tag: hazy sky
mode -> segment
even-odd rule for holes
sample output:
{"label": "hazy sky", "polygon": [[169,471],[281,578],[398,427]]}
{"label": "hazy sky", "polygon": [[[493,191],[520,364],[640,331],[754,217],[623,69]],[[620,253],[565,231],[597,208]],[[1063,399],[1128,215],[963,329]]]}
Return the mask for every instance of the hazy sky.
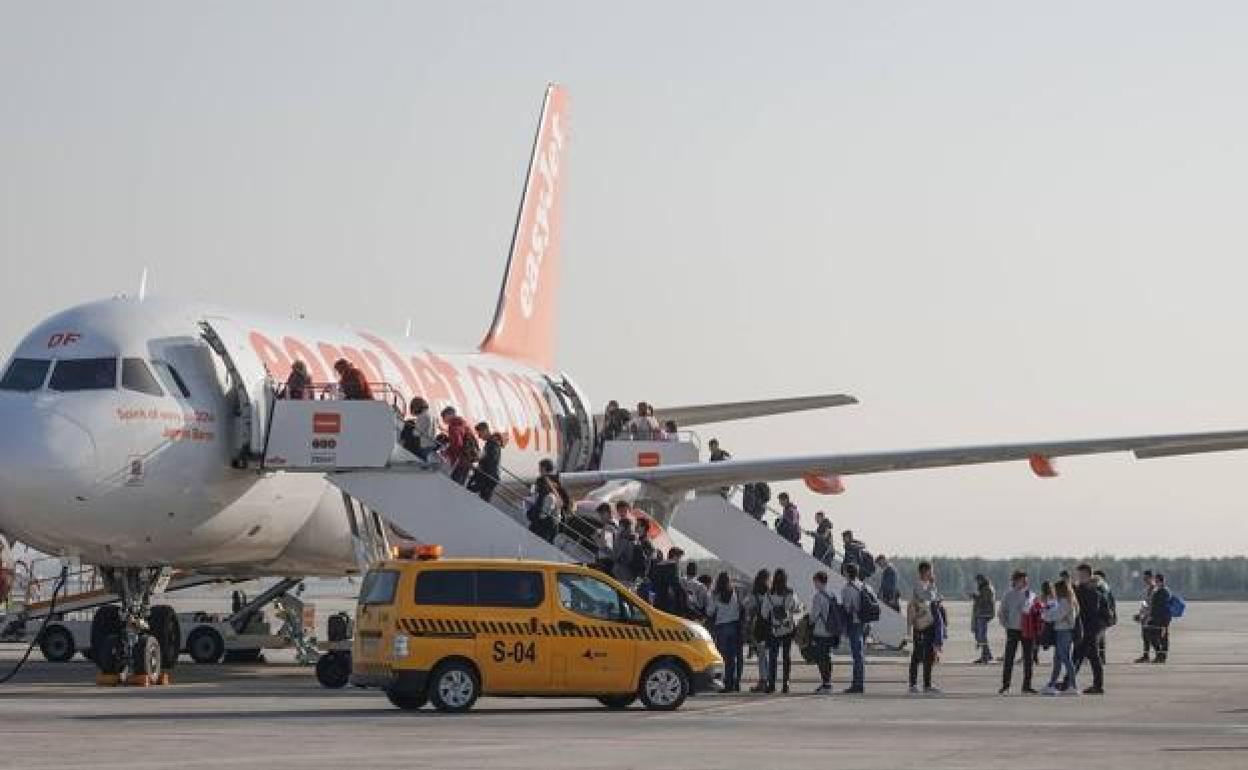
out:
{"label": "hazy sky", "polygon": [[[409,317],[421,337],[471,346],[479,340],[493,308],[543,85],[558,79],[572,92],[572,131],[559,359],[600,406],[609,397],[671,404],[827,392],[855,393],[860,407],[704,429],[742,456],[1248,427],[1248,368],[1243,353],[1248,153],[1248,7],[1241,3],[1131,2],[507,3],[0,3],[0,345],[5,353],[36,321],[69,304],[134,289],[145,265],[154,291],[400,331]],[[1122,456],[1064,461],[1060,480],[1036,480],[1024,464],[852,478],[843,497],[797,496],[807,517],[819,506],[882,552],[1006,554],[1070,552],[1244,554],[1247,453],[1142,462]]]}

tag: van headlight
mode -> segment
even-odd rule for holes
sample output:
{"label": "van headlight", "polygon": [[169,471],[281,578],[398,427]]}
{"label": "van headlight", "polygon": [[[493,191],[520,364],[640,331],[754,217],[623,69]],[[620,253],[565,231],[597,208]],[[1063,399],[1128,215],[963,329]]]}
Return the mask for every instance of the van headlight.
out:
{"label": "van headlight", "polygon": [[392,657],[397,660],[405,659],[409,654],[409,637],[404,634],[397,634],[393,637],[392,646]]}
{"label": "van headlight", "polygon": [[686,624],[689,629],[698,640],[706,642],[712,642],[713,638],[709,631],[702,625],[697,623],[690,622]]}

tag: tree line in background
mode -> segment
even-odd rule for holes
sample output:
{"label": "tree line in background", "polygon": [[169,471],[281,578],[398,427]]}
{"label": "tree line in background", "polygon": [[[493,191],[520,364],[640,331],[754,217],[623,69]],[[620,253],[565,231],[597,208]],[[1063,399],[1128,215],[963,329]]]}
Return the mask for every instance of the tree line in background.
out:
{"label": "tree line in background", "polygon": [[948,599],[964,599],[974,588],[974,575],[985,574],[999,594],[1008,588],[1010,574],[1018,568],[1029,574],[1034,590],[1044,580],[1056,580],[1062,569],[1074,573],[1077,565],[1085,562],[1104,571],[1111,588],[1120,601],[1136,598],[1142,593],[1141,573],[1147,568],[1165,575],[1168,586],[1187,600],[1248,600],[1248,557],[1199,558],[1119,557],[1100,556],[1080,557],[1022,557],[1011,559],[993,559],[932,556],[928,557],[895,557],[890,560],[897,570],[903,598],[908,596],[919,562],[925,560],[933,563],[941,591]]}

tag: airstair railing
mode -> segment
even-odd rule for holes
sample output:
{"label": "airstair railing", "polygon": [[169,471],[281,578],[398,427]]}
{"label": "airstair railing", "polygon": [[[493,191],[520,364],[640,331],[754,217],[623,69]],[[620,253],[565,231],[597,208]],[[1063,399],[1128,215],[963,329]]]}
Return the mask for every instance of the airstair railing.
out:
{"label": "airstair railing", "polygon": [[[284,383],[277,385],[275,392],[275,400],[343,400],[340,385],[336,382],[309,382],[303,389],[303,399],[290,399],[288,385]],[[407,402],[403,393],[387,381],[367,382],[372,393],[373,399],[388,403],[400,416],[406,413]]]}
{"label": "airstair railing", "polygon": [[[527,518],[529,503],[528,497],[516,490],[529,488],[530,483],[500,464],[499,468],[500,476],[506,476],[510,481],[505,483],[501,480],[479,470],[474,471],[496,482],[495,495],[502,493],[501,497],[512,507]],[[557,532],[584,551],[585,558],[592,559],[597,552],[597,548],[592,532],[587,532],[584,527],[579,527],[573,522],[582,523],[584,519],[573,514],[561,517]]]}

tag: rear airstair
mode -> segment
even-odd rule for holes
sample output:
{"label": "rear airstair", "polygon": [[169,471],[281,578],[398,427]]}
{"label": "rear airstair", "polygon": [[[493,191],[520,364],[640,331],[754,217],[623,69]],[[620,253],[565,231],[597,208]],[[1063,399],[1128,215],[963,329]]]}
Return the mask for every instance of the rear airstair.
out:
{"label": "rear airstair", "polygon": [[[802,549],[778,536],[774,529],[748,515],[741,509],[716,492],[704,492],[679,504],[673,513],[672,522],[682,532],[709,549],[722,559],[747,575],[752,575],[759,569],[785,568],[791,585],[801,591],[811,586],[814,574],[821,570],[829,573],[829,588],[838,595],[845,582],[840,574]],[[891,648],[900,648],[905,639],[906,625],[904,616],[881,603],[881,618],[870,626],[870,635],[876,642]]]}

